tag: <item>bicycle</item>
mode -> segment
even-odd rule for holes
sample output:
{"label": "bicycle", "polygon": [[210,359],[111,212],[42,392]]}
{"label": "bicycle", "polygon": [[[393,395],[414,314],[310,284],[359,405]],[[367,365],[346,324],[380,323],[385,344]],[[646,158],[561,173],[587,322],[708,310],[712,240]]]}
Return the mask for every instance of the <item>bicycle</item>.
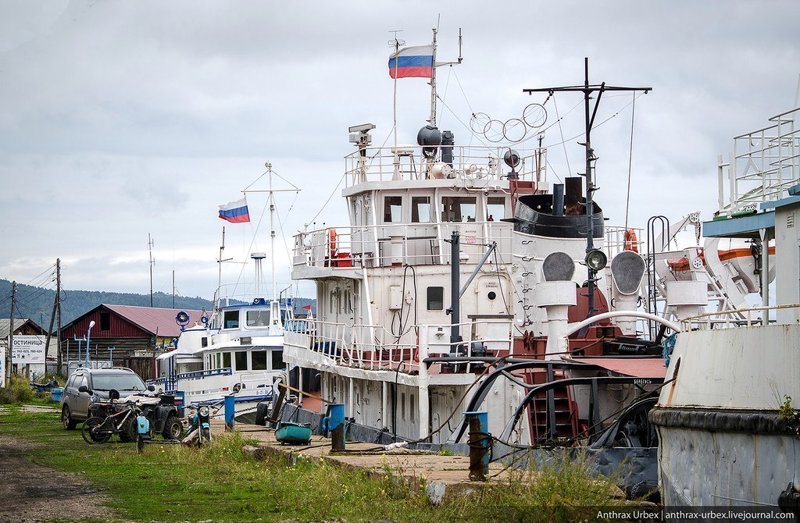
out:
{"label": "bicycle", "polygon": [[82,436],[87,443],[91,444],[108,442],[113,434],[119,434],[121,441],[133,441],[137,439],[136,418],[142,412],[135,402],[126,402],[121,405],[112,401],[96,407],[105,407],[105,410],[118,411],[108,414],[104,417],[95,415],[88,418],[84,423],[82,429]]}

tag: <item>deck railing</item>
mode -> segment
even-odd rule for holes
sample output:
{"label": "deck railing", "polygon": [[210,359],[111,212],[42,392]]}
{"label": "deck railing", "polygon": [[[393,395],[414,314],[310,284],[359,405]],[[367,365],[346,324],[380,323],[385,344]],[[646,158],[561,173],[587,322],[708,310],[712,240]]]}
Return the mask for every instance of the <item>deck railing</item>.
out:
{"label": "deck railing", "polygon": [[720,155],[718,170],[718,202],[720,210],[731,212],[756,211],[760,203],[781,198],[789,187],[800,182],[800,124],[797,120],[800,115],[800,107],[769,118],[772,125],[734,137],[734,149],[732,161],[726,163]]}
{"label": "deck railing", "polygon": [[750,327],[764,325],[774,322],[772,312],[794,309],[800,312],[800,304],[787,304],[789,305],[761,306],[731,310],[718,311],[705,313],[687,318],[681,321],[682,331],[735,328],[742,327]]}
{"label": "deck railing", "polygon": [[450,264],[449,238],[454,230],[459,230],[462,256],[467,256],[463,263],[477,263],[489,244],[496,242],[499,257],[507,261],[511,260],[511,240],[513,227],[511,223],[495,221],[481,222],[458,222],[399,224],[383,224],[375,226],[343,227],[331,227],[299,233],[294,238],[293,266],[353,268],[352,267],[377,267],[401,264],[416,265]]}
{"label": "deck railing", "polygon": [[[497,357],[511,355],[513,343],[510,320],[506,318],[499,318],[464,322],[460,324],[463,340],[457,344],[449,341],[451,325],[421,325],[403,336],[396,336],[385,330],[383,325],[349,324],[313,320],[309,322],[308,329],[302,333],[307,335],[307,348],[334,360],[337,365],[372,370],[390,370],[413,374],[419,372],[421,363],[430,356],[445,356],[451,354],[451,348],[459,346],[460,351],[452,351],[456,363],[457,358],[472,357],[478,346],[485,347],[488,352],[479,354]],[[431,372],[436,373],[448,362],[437,362]],[[466,372],[469,365],[462,365],[454,371]]]}
{"label": "deck railing", "polygon": [[[511,170],[503,161],[504,155],[509,151],[509,147],[467,146],[449,146],[452,153],[452,162],[443,162],[440,155],[448,147],[438,147],[436,156],[430,160],[424,153],[422,146],[412,145],[399,145],[396,147],[371,147],[366,149],[364,155],[356,151],[345,157],[346,183],[348,187],[365,182],[400,180],[415,180],[445,178],[465,178],[498,180],[507,175]],[[537,169],[537,154],[536,150],[527,156],[521,156],[521,161],[515,170],[520,179],[546,183],[546,172],[544,167]],[[543,158],[540,152],[538,158]]]}

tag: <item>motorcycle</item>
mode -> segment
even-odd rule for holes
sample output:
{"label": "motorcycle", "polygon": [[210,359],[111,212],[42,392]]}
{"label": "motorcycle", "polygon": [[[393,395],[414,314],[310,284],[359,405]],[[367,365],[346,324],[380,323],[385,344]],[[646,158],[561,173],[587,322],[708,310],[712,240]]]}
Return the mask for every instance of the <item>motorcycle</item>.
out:
{"label": "motorcycle", "polygon": [[188,445],[195,444],[200,447],[211,442],[211,426],[210,422],[211,416],[210,407],[206,405],[202,405],[196,409],[193,415],[189,417],[190,426],[189,433],[181,443]]}

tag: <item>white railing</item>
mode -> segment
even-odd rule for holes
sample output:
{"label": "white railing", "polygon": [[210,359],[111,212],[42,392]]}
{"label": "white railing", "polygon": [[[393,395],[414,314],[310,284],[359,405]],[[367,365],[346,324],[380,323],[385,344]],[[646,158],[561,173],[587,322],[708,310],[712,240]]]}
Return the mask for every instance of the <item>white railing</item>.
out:
{"label": "white railing", "polygon": [[770,313],[774,311],[789,309],[800,309],[800,304],[790,304],[788,305],[766,306],[755,307],[744,309],[728,310],[705,313],[687,318],[681,321],[682,332],[696,330],[718,329],[759,326],[767,324],[771,322]]}
{"label": "white railing", "polygon": [[[397,147],[396,152],[394,147],[366,148],[364,157],[357,151],[345,157],[346,183],[348,187],[361,183],[373,181],[408,180],[416,180],[442,178],[463,178],[498,180],[508,175],[511,170],[502,160],[509,147],[459,146],[452,146],[452,162],[445,163],[441,161],[441,153],[445,148],[439,146],[436,158],[428,159],[424,154],[421,146],[403,145]],[[532,155],[521,157],[521,162],[516,168],[516,172],[520,179],[542,183],[546,183],[546,174],[543,168],[538,169],[537,180],[537,155],[535,151]],[[538,159],[542,163],[540,152]]]}
{"label": "white railing", "polygon": [[483,222],[455,222],[412,224],[385,224],[374,226],[325,228],[300,233],[294,236],[293,266],[349,268],[354,267],[377,267],[397,265],[423,265],[448,264],[450,260],[450,246],[448,242],[454,229],[460,232],[461,254],[467,256],[463,263],[476,263],[489,244],[496,242],[498,255],[504,260],[511,260],[511,242],[513,227],[511,223],[496,221]]}
{"label": "white railing", "polygon": [[623,226],[605,225],[605,250],[609,260],[624,250],[634,250],[639,253],[646,253],[645,243],[643,240],[644,229],[628,227],[627,229]]}
{"label": "white railing", "polygon": [[800,112],[800,107],[769,118],[773,125],[734,137],[734,151],[732,160],[726,164],[720,155],[718,170],[719,209],[731,212],[756,211],[759,203],[778,199],[785,195],[786,189],[800,182],[800,123],[796,122]]}
{"label": "white railing", "polygon": [[[370,370],[390,370],[412,374],[420,371],[420,363],[430,356],[440,356],[450,354],[451,347],[462,346],[464,350],[460,357],[473,357],[473,342],[481,342],[490,350],[489,354],[494,357],[511,355],[513,343],[510,320],[506,319],[468,321],[460,324],[463,340],[457,344],[449,341],[451,325],[421,325],[399,337],[386,331],[383,325],[349,324],[320,321],[309,321],[308,330],[303,332],[308,338],[308,348],[333,360],[339,365]],[[468,366],[458,367],[461,372],[467,372]],[[437,367],[448,362],[436,362]],[[485,327],[495,325],[494,329]]]}

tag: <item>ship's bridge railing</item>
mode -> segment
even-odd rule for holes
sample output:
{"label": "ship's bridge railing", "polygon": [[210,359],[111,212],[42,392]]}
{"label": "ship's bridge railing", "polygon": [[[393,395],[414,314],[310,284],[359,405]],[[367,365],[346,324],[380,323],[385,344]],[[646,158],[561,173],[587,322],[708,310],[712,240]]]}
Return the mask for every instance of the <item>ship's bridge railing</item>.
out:
{"label": "ship's bridge railing", "polygon": [[728,213],[757,211],[759,203],[780,199],[788,188],[800,182],[800,107],[769,118],[772,124],[760,129],[734,137],[734,150],[732,159],[726,163],[720,155],[718,169],[718,201],[719,209]]}
{"label": "ship's bridge railing", "polygon": [[[513,346],[512,323],[509,316],[474,319],[460,324],[462,342],[450,343],[450,324],[440,325],[418,325],[400,337],[391,333],[383,325],[351,324],[310,320],[302,333],[309,336],[309,349],[334,360],[337,365],[372,370],[389,370],[412,374],[418,373],[422,362],[423,372],[439,373],[444,372],[469,372],[469,365],[455,363],[476,356],[502,357],[512,355]],[[429,367],[423,362],[430,357],[442,357],[452,355],[454,363],[449,364],[445,361],[438,361]]]}
{"label": "ship's bridge railing", "polygon": [[496,242],[499,263],[510,262],[512,258],[512,239],[513,225],[507,222],[495,221],[479,222],[458,222],[398,224],[384,224],[376,226],[344,227],[329,227],[300,233],[294,236],[293,266],[348,268],[359,267],[384,267],[396,265],[427,265],[450,264],[450,246],[448,242],[454,229],[460,233],[462,263],[469,264],[478,262],[489,244]]}
{"label": "ship's bridge railing", "polygon": [[762,306],[710,312],[701,314],[684,319],[680,322],[683,332],[697,330],[720,329],[760,326],[775,323],[775,315],[781,311],[793,311],[795,316],[800,315],[800,304],[786,304],[788,305]]}
{"label": "ship's bridge railing", "polygon": [[643,240],[644,229],[629,227],[609,225],[605,225],[605,243],[604,248],[609,260],[624,250],[632,250],[639,253],[646,253],[645,243]]}
{"label": "ship's bridge railing", "polygon": [[[423,155],[423,147],[415,145],[399,145],[395,147],[382,147],[366,148],[364,156],[359,150],[345,157],[346,187],[370,181],[415,180],[438,178],[471,178],[499,180],[508,175],[511,170],[503,160],[505,154],[509,151],[509,147],[489,146],[439,146],[433,159]],[[515,171],[520,179],[546,183],[546,169],[545,150],[540,148],[529,152],[526,156],[521,150],[517,152],[521,160]],[[449,148],[453,152],[451,161],[442,161],[442,154],[447,154]]]}

